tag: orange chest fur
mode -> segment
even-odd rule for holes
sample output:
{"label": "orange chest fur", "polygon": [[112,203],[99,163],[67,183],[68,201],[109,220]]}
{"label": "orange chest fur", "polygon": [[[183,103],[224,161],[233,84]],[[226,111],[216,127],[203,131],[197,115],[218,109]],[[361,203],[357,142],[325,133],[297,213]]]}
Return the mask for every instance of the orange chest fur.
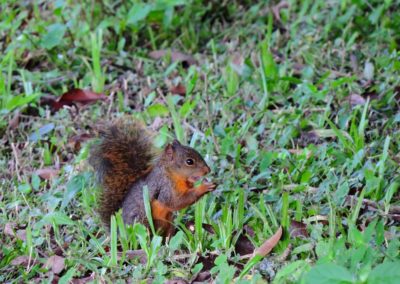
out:
{"label": "orange chest fur", "polygon": [[172,175],[171,178],[174,185],[174,190],[175,188],[176,193],[181,194],[186,194],[187,192],[191,187],[190,183],[184,178],[180,177],[176,175]]}
{"label": "orange chest fur", "polygon": [[153,200],[151,203],[152,217],[156,220],[171,220],[172,218],[172,210],[166,206],[162,203],[157,200]]}

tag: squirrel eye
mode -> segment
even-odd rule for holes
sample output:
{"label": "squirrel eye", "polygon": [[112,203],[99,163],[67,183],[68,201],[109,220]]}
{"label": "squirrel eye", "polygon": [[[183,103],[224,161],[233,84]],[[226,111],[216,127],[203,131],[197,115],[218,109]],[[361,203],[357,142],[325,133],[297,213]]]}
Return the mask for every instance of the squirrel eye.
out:
{"label": "squirrel eye", "polygon": [[194,163],[193,159],[189,158],[186,160],[186,164],[189,165],[193,165]]}

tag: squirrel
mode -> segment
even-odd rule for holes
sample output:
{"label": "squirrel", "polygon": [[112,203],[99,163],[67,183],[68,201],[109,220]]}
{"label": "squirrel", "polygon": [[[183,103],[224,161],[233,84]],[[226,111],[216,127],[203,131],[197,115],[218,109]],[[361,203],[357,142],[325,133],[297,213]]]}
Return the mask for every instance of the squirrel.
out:
{"label": "squirrel", "polygon": [[162,150],[158,150],[153,146],[151,135],[142,124],[136,121],[116,120],[100,132],[100,139],[90,152],[89,163],[93,168],[99,184],[102,189],[100,194],[98,212],[104,225],[109,228],[111,216],[122,207],[123,224],[131,224],[139,222],[149,227],[144,205],[143,194],[144,186],[148,188],[153,223],[157,232],[164,237],[169,237],[174,233],[173,220],[173,212],[188,207],[197,201],[205,194],[215,189],[216,185],[211,182],[203,181],[197,186],[193,185],[210,172],[210,168],[199,153],[195,149],[182,145],[176,139]]}

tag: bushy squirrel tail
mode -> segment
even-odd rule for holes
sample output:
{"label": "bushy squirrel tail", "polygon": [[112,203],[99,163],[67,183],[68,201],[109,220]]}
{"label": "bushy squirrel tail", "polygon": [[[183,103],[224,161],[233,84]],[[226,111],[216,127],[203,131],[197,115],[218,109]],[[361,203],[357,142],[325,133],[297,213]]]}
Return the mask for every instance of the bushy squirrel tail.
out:
{"label": "bushy squirrel tail", "polygon": [[122,206],[122,202],[126,194],[130,189],[134,182],[151,171],[156,154],[151,139],[151,134],[139,122],[120,119],[113,122],[103,130],[99,131],[101,138],[92,148],[89,159],[89,163],[94,169],[101,190],[98,209],[101,219],[106,226],[109,227],[111,215],[115,213]]}

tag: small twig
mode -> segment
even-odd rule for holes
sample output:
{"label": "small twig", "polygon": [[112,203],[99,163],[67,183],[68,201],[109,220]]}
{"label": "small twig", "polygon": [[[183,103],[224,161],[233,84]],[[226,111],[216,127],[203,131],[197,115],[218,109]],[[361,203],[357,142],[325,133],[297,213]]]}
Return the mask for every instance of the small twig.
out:
{"label": "small twig", "polygon": [[241,255],[239,258],[239,260],[243,260],[252,258],[254,255],[252,252],[251,254]]}
{"label": "small twig", "polygon": [[113,90],[108,98],[109,104],[109,106],[107,111],[107,115],[106,115],[109,119],[113,105],[114,97],[115,93]]}
{"label": "small twig", "polygon": [[289,244],[287,247],[280,256],[277,257],[277,261],[282,262],[286,260],[292,251],[293,246],[291,245],[293,244]]}
{"label": "small twig", "polygon": [[176,255],[172,256],[172,259],[175,260],[183,260],[188,258],[193,257],[193,254],[179,254],[181,255]]}
{"label": "small twig", "polygon": [[15,170],[17,174],[18,180],[19,181],[21,182],[22,181],[19,171],[19,165],[20,165],[18,156],[18,152],[16,148],[15,143],[11,143],[11,147],[13,152],[15,163]]}
{"label": "small twig", "polygon": [[167,100],[164,94],[160,88],[158,87],[157,86],[156,91],[160,96],[165,104],[166,102],[167,104]]}

